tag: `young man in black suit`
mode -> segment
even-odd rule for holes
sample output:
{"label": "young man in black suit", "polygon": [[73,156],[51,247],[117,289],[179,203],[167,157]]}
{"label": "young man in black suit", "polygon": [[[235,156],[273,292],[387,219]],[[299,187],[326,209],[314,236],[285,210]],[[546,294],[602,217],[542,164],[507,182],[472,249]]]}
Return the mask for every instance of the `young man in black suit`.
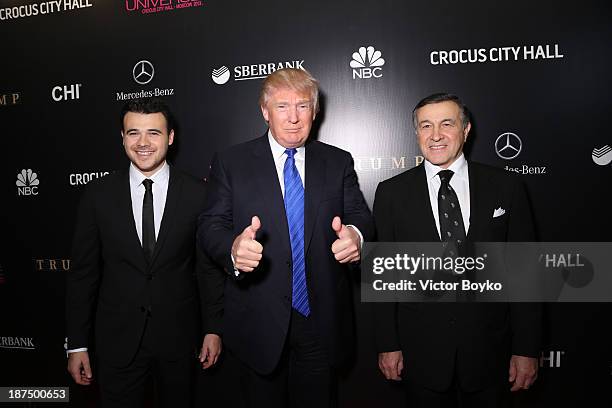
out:
{"label": "young man in black suit", "polygon": [[128,102],[121,112],[122,135],[125,151],[131,163],[128,167],[89,184],[84,192],[78,208],[72,254],[73,266],[67,277],[66,307],[68,340],[68,370],[77,384],[88,385],[94,378],[88,352],[92,345],[92,327],[95,320],[95,346],[97,358],[97,373],[102,407],[135,407],[143,404],[145,381],[148,375],[154,374],[162,407],[190,407],[192,377],[196,351],[200,349],[200,360],[206,369],[215,363],[221,350],[220,327],[224,275],[196,246],[197,217],[203,208],[205,197],[205,183],[166,164],[166,155],[175,138],[172,117],[166,105],[160,99],[141,99]]}
{"label": "young man in black suit", "polygon": [[[508,403],[510,390],[527,389],[536,380],[541,336],[541,307],[535,304],[503,303],[429,303],[425,304],[405,303],[374,304],[375,329],[379,354],[379,367],[387,379],[405,380],[409,407],[455,407],[459,400],[463,407],[498,407]],[[467,111],[458,97],[448,94],[434,94],[420,101],[413,111],[413,120],[419,145],[425,160],[423,164],[379,184],[374,203],[374,212],[378,241],[383,242],[425,242],[446,241],[460,248],[467,242],[535,241],[533,221],[525,189],[518,177],[503,170],[468,161],[463,156],[463,147],[471,127]]]}
{"label": "young man in black suit", "polygon": [[318,84],[309,73],[298,69],[282,69],[271,74],[264,82],[260,98],[260,108],[270,130],[262,137],[233,147],[216,155],[212,164],[208,199],[200,220],[198,240],[213,259],[224,266],[229,276],[225,293],[224,340],[227,347],[245,366],[246,390],[249,407],[326,407],[333,404],[335,389],[335,369],[349,355],[353,342],[351,285],[347,264],[359,261],[362,240],[371,236],[373,228],[370,212],[360,191],[350,153],[308,138],[318,109]]}

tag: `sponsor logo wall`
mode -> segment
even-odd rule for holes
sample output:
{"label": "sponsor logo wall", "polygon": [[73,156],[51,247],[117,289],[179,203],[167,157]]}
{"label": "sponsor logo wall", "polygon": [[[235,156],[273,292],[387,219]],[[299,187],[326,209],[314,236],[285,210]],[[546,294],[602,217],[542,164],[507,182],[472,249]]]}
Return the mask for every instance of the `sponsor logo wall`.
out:
{"label": "sponsor logo wall", "polygon": [[[362,190],[371,207],[377,183],[422,163],[410,117],[415,102],[430,93],[446,91],[460,95],[474,116],[477,132],[468,157],[517,174],[527,185],[542,241],[608,241],[612,224],[600,186],[612,185],[612,144],[605,123],[612,78],[608,71],[612,58],[605,45],[612,36],[611,5],[585,3],[545,5],[535,2],[491,6],[483,0],[471,8],[452,7],[443,19],[435,4],[355,1],[345,8],[322,0],[282,7],[270,2],[220,2],[181,0],[123,0],[111,3],[94,0],[9,0],[0,4],[0,29],[5,39],[0,77],[0,122],[6,146],[4,185],[10,202],[3,204],[1,229],[11,232],[0,265],[0,302],[4,311],[0,325],[1,372],[9,368],[36,385],[68,385],[59,339],[64,338],[64,277],[73,267],[70,250],[77,204],[86,185],[127,166],[119,132],[118,111],[126,101],[142,97],[161,96],[173,109],[180,127],[171,150],[171,164],[205,180],[214,153],[263,134],[266,128],[257,103],[262,78],[279,69],[289,67],[308,70],[320,81],[323,106],[313,128],[318,139],[351,152]],[[606,320],[612,310],[609,304],[578,306],[547,304],[546,332],[550,341],[538,359],[543,374],[534,393],[526,393],[514,402],[517,408],[608,406],[612,395],[601,394],[583,378],[597,378],[602,363],[609,382],[608,362],[596,362],[590,356],[606,354],[612,335]],[[403,393],[369,369],[376,353],[371,342],[371,323],[355,290],[357,337],[360,348],[348,373],[340,380],[339,407],[404,406]],[[207,376],[198,392],[236,397],[222,371]],[[21,354],[60,360],[32,373],[18,359]],[[219,405],[240,407],[239,403],[220,399]],[[95,391],[78,390],[75,394],[95,395]],[[17,385],[5,381],[0,372],[0,386]],[[225,385],[210,387],[211,380]],[[559,196],[561,188],[572,192]]]}

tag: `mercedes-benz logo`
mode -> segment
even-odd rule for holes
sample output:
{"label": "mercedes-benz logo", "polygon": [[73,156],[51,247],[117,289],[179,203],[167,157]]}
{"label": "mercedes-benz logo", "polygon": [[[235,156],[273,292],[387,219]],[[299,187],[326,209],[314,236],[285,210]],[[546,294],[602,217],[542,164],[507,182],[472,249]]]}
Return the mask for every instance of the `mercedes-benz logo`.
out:
{"label": "mercedes-benz logo", "polygon": [[136,63],[133,69],[133,77],[135,81],[139,84],[144,85],[148,83],[153,79],[154,73],[154,67],[149,61],[143,60]]}
{"label": "mercedes-benz logo", "polygon": [[520,153],[522,149],[522,142],[520,138],[514,133],[509,132],[505,132],[498,136],[495,142],[495,151],[499,157],[506,160],[510,160],[516,158]]}

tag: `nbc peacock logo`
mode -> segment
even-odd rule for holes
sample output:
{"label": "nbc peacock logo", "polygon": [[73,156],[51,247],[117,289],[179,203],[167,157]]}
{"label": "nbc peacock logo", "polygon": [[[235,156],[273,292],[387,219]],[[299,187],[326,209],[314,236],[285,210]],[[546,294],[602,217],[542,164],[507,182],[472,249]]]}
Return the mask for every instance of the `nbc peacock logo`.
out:
{"label": "nbc peacock logo", "polygon": [[380,78],[383,76],[381,67],[385,65],[385,61],[382,57],[381,51],[377,50],[372,46],[362,47],[357,51],[352,54],[352,59],[350,62],[350,67],[354,69],[352,71],[353,75],[353,79],[358,79]]}
{"label": "nbc peacock logo", "polygon": [[24,169],[19,173],[17,175],[17,179],[16,183],[18,196],[23,196],[38,195],[38,187],[40,183],[37,173],[32,171],[32,169]]}
{"label": "nbc peacock logo", "polygon": [[227,83],[230,78],[230,73],[229,68],[225,66],[221,66],[221,67],[217,69],[213,69],[212,74],[212,78],[213,82],[219,85],[221,85]]}
{"label": "nbc peacock logo", "polygon": [[609,165],[612,161],[612,148],[608,144],[600,148],[594,148],[592,152],[592,158],[595,163],[601,166]]}

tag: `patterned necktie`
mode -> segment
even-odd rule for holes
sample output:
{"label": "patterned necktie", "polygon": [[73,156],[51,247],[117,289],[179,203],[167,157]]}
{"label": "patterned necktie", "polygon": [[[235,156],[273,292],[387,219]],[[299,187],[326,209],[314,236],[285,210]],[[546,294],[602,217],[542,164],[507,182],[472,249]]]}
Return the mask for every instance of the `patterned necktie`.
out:
{"label": "patterned necktie", "polygon": [[438,173],[441,181],[441,185],[438,194],[438,207],[440,228],[441,242],[449,242],[448,253],[452,256],[457,256],[466,239],[466,234],[461,211],[457,195],[450,185],[450,181],[454,173],[450,170],[443,170]]}
{"label": "patterned necktie", "polygon": [[142,182],[145,188],[145,193],[143,201],[142,216],[142,244],[147,260],[151,260],[155,246],[156,240],[155,233],[152,186],[153,181],[149,179],[146,179]]}
{"label": "patterned necktie", "polygon": [[301,179],[296,167],[294,156],[297,150],[295,149],[285,149],[287,157],[283,169],[285,192],[284,201],[289,231],[292,254],[293,277],[292,294],[292,307],[304,316],[309,316],[310,312],[306,282],[305,271],[304,244],[304,190]]}

